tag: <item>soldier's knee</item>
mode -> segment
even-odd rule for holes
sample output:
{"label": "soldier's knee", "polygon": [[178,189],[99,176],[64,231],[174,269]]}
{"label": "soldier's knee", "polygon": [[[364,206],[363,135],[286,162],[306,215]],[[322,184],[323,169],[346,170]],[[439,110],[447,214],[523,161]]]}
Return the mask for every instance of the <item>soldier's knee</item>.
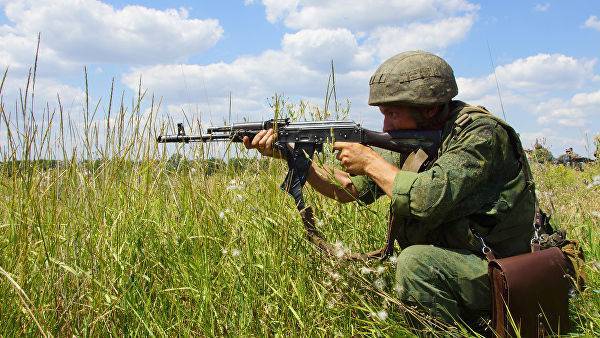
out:
{"label": "soldier's knee", "polygon": [[413,270],[415,266],[422,264],[424,258],[426,258],[434,246],[428,245],[412,245],[402,250],[397,258],[398,268],[399,269],[409,272]]}
{"label": "soldier's knee", "polygon": [[397,288],[396,290],[401,298],[407,295],[416,289],[422,287],[425,281],[430,281],[435,278],[434,268],[436,264],[433,260],[431,254],[434,247],[430,245],[413,245],[402,250],[397,259],[397,265],[396,276]]}

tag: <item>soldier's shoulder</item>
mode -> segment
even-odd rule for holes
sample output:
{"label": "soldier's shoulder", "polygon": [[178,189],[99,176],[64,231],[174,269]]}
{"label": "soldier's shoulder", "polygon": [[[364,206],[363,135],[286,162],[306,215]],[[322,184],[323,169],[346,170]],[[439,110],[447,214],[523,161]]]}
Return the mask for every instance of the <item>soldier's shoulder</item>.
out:
{"label": "soldier's shoulder", "polygon": [[456,108],[457,110],[457,117],[453,123],[455,128],[457,128],[461,133],[469,133],[478,130],[486,130],[491,131],[495,129],[501,129],[503,128],[498,128],[502,121],[491,112],[482,106],[469,105],[464,103]]}

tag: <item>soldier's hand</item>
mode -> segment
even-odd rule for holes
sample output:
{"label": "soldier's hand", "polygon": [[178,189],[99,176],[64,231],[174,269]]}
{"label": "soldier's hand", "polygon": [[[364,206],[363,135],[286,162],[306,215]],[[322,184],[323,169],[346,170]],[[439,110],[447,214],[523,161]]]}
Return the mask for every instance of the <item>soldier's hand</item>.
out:
{"label": "soldier's hand", "polygon": [[333,149],[338,151],[336,158],[340,161],[346,172],[356,175],[366,175],[367,166],[376,162],[382,157],[369,147],[363,145],[359,143],[339,142],[335,142],[333,145]]}
{"label": "soldier's hand", "polygon": [[260,131],[251,141],[249,136],[245,136],[243,139],[244,146],[248,149],[257,149],[261,155],[280,159],[284,158],[280,151],[274,148],[273,146],[277,136],[272,129]]}

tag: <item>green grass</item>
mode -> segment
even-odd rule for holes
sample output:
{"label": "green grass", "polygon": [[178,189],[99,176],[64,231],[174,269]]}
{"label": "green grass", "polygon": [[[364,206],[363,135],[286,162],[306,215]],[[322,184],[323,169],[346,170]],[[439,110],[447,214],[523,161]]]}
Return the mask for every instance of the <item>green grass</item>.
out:
{"label": "green grass", "polygon": [[[129,111],[121,103],[113,119],[99,122],[112,124],[105,144],[97,142],[98,132],[87,117],[82,149],[67,148],[69,132],[61,110],[43,122],[33,120],[25,103],[19,130],[10,114],[3,112],[1,122],[11,129],[0,174],[0,336],[35,335],[69,336],[142,335],[270,336],[279,335],[304,336],[404,336],[409,334],[402,315],[403,309],[392,292],[393,263],[370,263],[368,272],[364,263],[339,261],[324,257],[306,240],[300,220],[291,198],[278,189],[286,170],[282,160],[250,160],[243,166],[222,165],[217,170],[204,159],[205,150],[191,145],[182,150],[192,161],[176,167],[163,146],[152,142],[160,127],[154,124],[155,105],[149,118],[138,119],[142,94]],[[581,242],[587,257],[588,288],[572,302],[572,318],[577,324],[575,332],[588,336],[600,336],[600,264],[599,223],[600,187],[588,189],[585,182],[600,174],[600,165],[587,165],[585,173],[555,166],[533,166],[543,207],[554,212],[554,224],[569,229],[570,235]],[[354,204],[342,205],[318,195],[307,188],[308,203],[317,207],[316,216],[320,227],[331,242],[340,241],[347,250],[366,251],[382,246],[388,206],[385,198],[368,207]],[[69,159],[54,167],[38,160],[64,155]],[[461,335],[466,333],[442,327],[443,332]],[[88,107],[83,114],[93,116]],[[82,161],[93,156],[97,161]]]}

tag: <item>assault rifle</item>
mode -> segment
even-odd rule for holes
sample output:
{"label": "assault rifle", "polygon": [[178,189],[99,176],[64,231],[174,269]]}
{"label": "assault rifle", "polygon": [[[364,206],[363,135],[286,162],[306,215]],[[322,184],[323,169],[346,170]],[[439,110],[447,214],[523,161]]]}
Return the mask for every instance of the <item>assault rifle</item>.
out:
{"label": "assault rifle", "polygon": [[335,141],[356,142],[397,152],[408,153],[418,149],[428,150],[439,146],[441,135],[441,131],[405,130],[401,130],[390,132],[379,132],[366,129],[351,121],[327,121],[305,122],[292,122],[288,119],[271,120],[256,122],[236,123],[230,126],[209,127],[205,135],[187,135],[182,123],[177,124],[178,130],[177,135],[158,136],[157,143],[179,143],[220,141],[241,142],[246,135],[251,139],[261,130],[273,128],[277,134],[276,148],[283,150],[285,144],[314,145],[316,151],[322,151],[323,144]]}
{"label": "assault rifle", "polygon": [[177,135],[158,136],[157,143],[180,143],[221,141],[236,142],[241,142],[246,135],[251,139],[262,130],[272,128],[277,135],[274,147],[282,153],[287,161],[289,170],[280,188],[292,195],[300,212],[310,240],[323,250],[330,254],[334,253],[334,248],[323,240],[320,234],[314,226],[312,215],[312,209],[305,207],[302,191],[303,186],[306,182],[314,153],[323,151],[323,144],[339,141],[359,143],[392,151],[407,154],[414,152],[420,149],[430,156],[435,156],[441,142],[441,130],[400,130],[388,132],[379,132],[366,129],[351,121],[334,121],[292,122],[288,119],[273,119],[260,122],[254,122],[236,123],[232,125],[207,128],[206,134],[194,135],[186,135],[182,122],[177,125]]}

